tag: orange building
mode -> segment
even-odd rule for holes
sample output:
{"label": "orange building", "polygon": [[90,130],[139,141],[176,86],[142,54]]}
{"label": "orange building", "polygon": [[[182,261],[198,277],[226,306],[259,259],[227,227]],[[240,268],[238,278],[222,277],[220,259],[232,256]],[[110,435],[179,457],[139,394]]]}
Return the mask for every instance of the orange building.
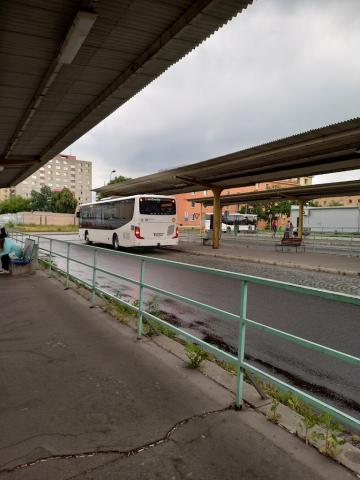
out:
{"label": "orange building", "polygon": [[[181,226],[199,227],[201,224],[201,213],[212,213],[214,207],[210,206],[201,208],[201,204],[194,202],[198,198],[202,198],[207,196],[212,197],[213,195],[211,190],[202,190],[200,191],[175,195],[177,203],[178,223]],[[299,179],[291,179],[289,180],[284,180],[261,183],[255,185],[244,187],[225,189],[222,191],[222,195],[228,195],[240,193],[246,193],[256,191],[262,191],[277,188],[289,188],[299,186]],[[230,213],[234,213],[239,211],[242,205],[239,204],[235,204],[224,207],[222,211],[227,211]],[[189,199],[193,199],[194,201],[189,201]],[[311,178],[309,182],[311,184]]]}
{"label": "orange building", "polygon": [[360,195],[356,196],[343,196],[339,197],[321,198],[315,200],[315,201],[318,205],[319,206],[323,207],[332,206],[360,206]]}

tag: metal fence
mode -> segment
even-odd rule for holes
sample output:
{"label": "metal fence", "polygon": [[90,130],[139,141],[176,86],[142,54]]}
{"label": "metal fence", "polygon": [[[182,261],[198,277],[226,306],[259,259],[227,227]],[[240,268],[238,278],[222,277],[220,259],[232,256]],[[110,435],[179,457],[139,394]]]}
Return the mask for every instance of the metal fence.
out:
{"label": "metal fence", "polygon": [[[72,250],[75,246],[79,249],[79,243],[66,241],[38,235],[28,235],[16,232],[11,235],[17,242],[24,243],[25,238],[31,238],[36,240],[39,251],[48,266],[48,273],[50,277],[54,268],[61,271],[64,275],[68,287],[71,279],[75,279],[89,288],[92,293],[92,303],[96,304],[96,294],[102,294],[137,312],[137,337],[141,338],[143,331],[143,319],[146,318],[164,326],[189,341],[197,344],[217,357],[226,360],[237,367],[235,404],[239,409],[243,403],[244,373],[253,374],[275,385],[281,389],[290,391],[303,400],[321,410],[329,413],[355,429],[360,430],[360,421],[352,416],[282,380],[248,363],[245,359],[246,335],[247,328],[254,328],[272,336],[279,337],[287,341],[360,367],[360,358],[322,345],[255,321],[248,318],[247,309],[249,284],[256,284],[289,291],[302,295],[308,295],[338,302],[360,305],[360,297],[352,296],[263,278],[167,260],[111,250],[87,245],[81,245],[91,255],[92,261],[87,263],[71,256]],[[167,265],[175,269],[183,269],[236,279],[241,282],[241,289],[239,297],[239,311],[238,315],[158,287],[145,282],[144,276],[146,265],[151,263]],[[179,301],[237,323],[239,328],[238,339],[238,352],[236,356],[224,351],[217,347],[206,342],[192,334],[167,322],[146,310],[144,299],[144,293],[145,289]],[[140,262],[140,274],[137,280],[105,270],[97,266],[97,252],[105,252],[110,255],[135,258]],[[117,297],[102,289],[96,282],[97,276],[100,272],[130,283],[138,287],[139,303],[135,305]],[[92,272],[92,281],[88,282],[70,273],[70,262],[74,262],[80,265],[90,268]],[[55,256],[65,259],[66,268],[59,268],[54,261]],[[55,252],[54,244],[61,244],[63,248],[63,253]]]}

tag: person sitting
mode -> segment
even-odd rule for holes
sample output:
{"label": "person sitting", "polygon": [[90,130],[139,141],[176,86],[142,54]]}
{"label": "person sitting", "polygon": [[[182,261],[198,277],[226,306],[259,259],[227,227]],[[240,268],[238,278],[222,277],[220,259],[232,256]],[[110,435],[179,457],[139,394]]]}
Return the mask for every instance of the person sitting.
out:
{"label": "person sitting", "polygon": [[6,231],[5,227],[1,227],[0,232],[0,239],[5,238],[8,236]]}
{"label": "person sitting", "polygon": [[8,274],[9,272],[10,256],[22,257],[23,251],[22,249],[15,241],[10,238],[6,237],[7,238],[0,238],[0,252],[2,269],[0,269],[0,274]]}

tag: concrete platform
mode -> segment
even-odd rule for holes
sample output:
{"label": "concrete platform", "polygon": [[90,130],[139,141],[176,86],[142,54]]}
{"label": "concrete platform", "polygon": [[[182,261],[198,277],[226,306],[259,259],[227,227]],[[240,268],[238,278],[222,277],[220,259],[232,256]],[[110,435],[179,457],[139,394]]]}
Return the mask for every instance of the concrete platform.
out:
{"label": "concrete platform", "polygon": [[267,265],[273,265],[312,271],[354,276],[360,276],[360,257],[355,255],[342,255],[334,253],[322,253],[310,251],[287,251],[275,251],[273,243],[255,244],[245,238],[239,237],[238,241],[223,241],[219,249],[214,249],[209,245],[204,246],[194,241],[180,241],[177,250],[197,255],[211,256],[226,259],[235,259]]}
{"label": "concrete platform", "polygon": [[232,394],[199,372],[188,369],[181,360],[150,340],[138,342],[134,331],[118,322],[98,308],[90,309],[87,301],[41,272],[25,277],[0,276],[0,295],[3,300],[0,315],[0,479],[48,480],[53,479],[182,479],[186,478],[209,479],[328,479],[341,480],[354,478],[351,473],[281,429],[267,421],[264,416],[249,408],[237,413],[231,408],[233,401]]}

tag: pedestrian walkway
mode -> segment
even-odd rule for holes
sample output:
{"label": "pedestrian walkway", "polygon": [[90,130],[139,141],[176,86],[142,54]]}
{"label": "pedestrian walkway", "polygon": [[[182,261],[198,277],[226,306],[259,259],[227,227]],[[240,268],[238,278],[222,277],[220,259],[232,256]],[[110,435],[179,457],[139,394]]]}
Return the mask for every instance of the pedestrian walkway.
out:
{"label": "pedestrian walkway", "polygon": [[264,416],[250,408],[237,412],[232,409],[233,398],[231,393],[196,370],[189,370],[180,359],[162,348],[150,339],[137,342],[135,331],[121,324],[99,308],[90,308],[88,301],[41,272],[29,277],[0,277],[0,293],[3,300],[0,315],[1,396],[0,401],[0,480],[119,479],[237,479],[251,480],[266,479],[316,480],[321,479],[344,480],[354,478],[352,474],[287,432],[267,421]]}
{"label": "pedestrian walkway", "polygon": [[296,251],[275,251],[274,245],[249,242],[245,240],[240,239],[237,241],[223,241],[219,249],[214,249],[209,245],[203,245],[194,241],[181,241],[176,249],[198,255],[204,255],[227,259],[236,259],[268,265],[274,265],[293,268],[346,275],[360,276],[360,256],[350,256],[325,253]]}

